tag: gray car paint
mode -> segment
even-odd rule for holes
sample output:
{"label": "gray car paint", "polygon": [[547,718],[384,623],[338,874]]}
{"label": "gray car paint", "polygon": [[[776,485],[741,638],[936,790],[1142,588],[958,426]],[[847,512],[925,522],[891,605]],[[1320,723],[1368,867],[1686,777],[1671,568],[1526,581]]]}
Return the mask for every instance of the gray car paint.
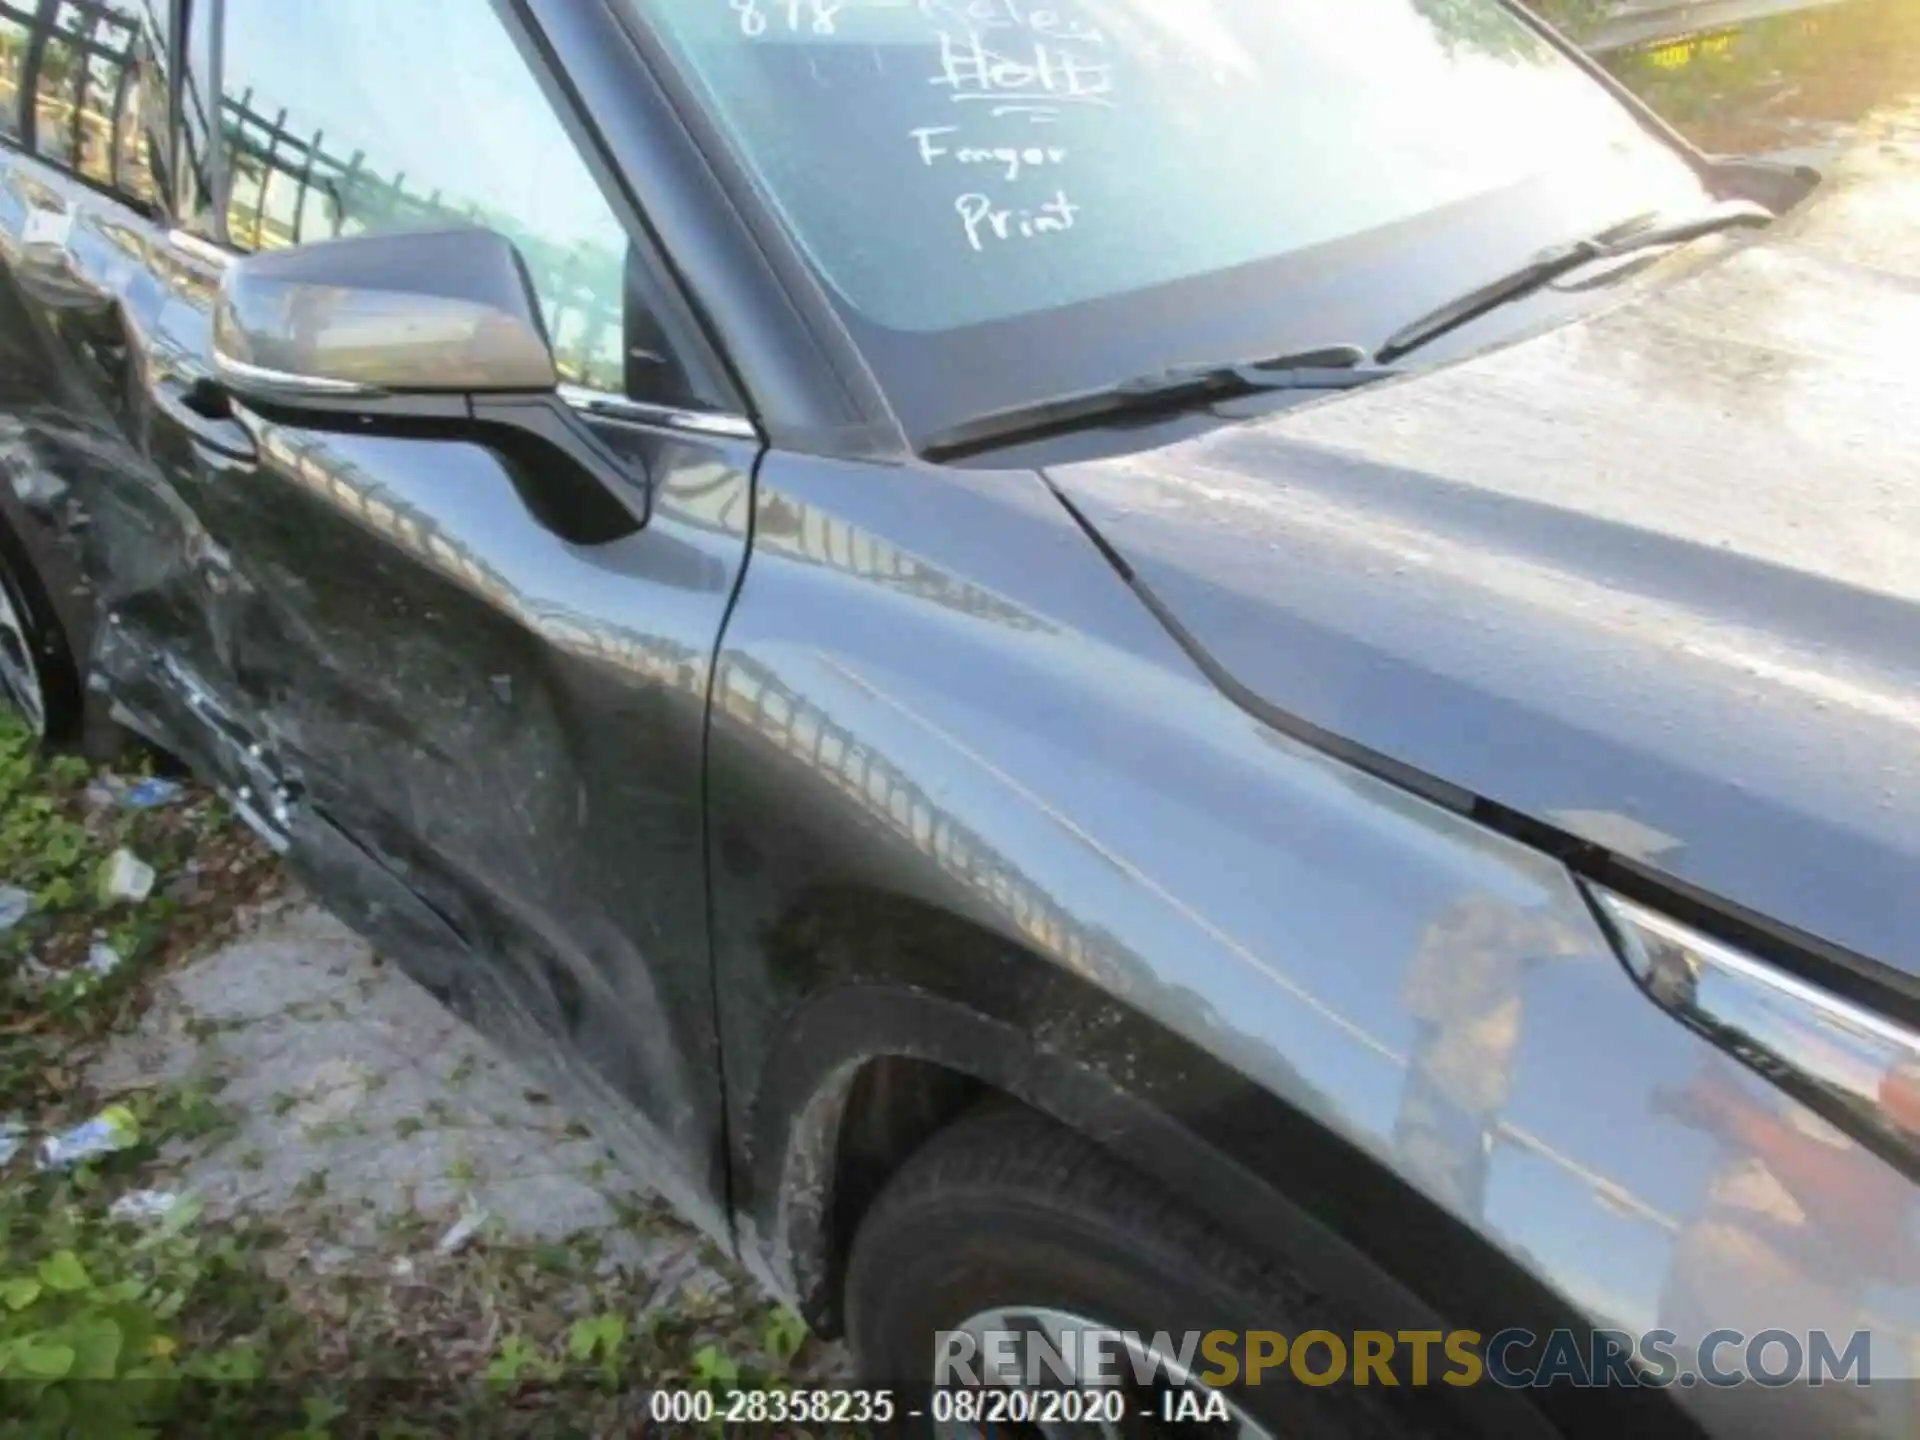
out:
{"label": "gray car paint", "polygon": [[[1714,1326],[1827,1325],[1915,1298],[1906,1229],[1916,1219],[1911,1186],[1886,1164],[1654,1009],[1626,978],[1565,869],[1524,847],[1277,735],[1223,698],[1172,643],[1126,608],[1121,580],[1080,555],[1027,476],[946,471],[852,476],[833,467],[771,460],[762,468],[756,553],[726,642],[712,753],[719,973],[735,1126],[797,1167],[758,1182],[755,1237],[778,1255],[816,1180],[782,1121],[793,1105],[778,1036],[818,1047],[808,1016],[864,989],[868,1004],[809,1075],[831,1094],[836,1071],[882,1054],[935,1055],[1078,1123],[1099,1124],[1103,1105],[1076,1098],[1070,1081],[1139,1100],[1201,1135],[1244,1106],[1232,1160],[1456,1315],[1514,1313],[1483,1256],[1511,1256],[1591,1322],[1700,1336]],[[1800,1433],[1814,1417],[1845,1434],[1855,1398],[1833,1388],[1803,1393],[1811,1412],[1747,1391],[1684,1391],[1680,1402],[1725,1433]],[[1009,1061],[943,1051],[878,996],[996,1018],[1036,1044]],[[1131,1157],[1201,1204],[1220,1181],[1181,1147],[1136,1135]],[[1427,1206],[1491,1249],[1438,1253]],[[1904,1325],[1876,1316],[1876,1364],[1904,1366]],[[871,922],[901,902],[912,916],[963,917],[963,944],[935,926]],[[1377,1188],[1387,1174],[1415,1187],[1417,1202]],[[1295,1114],[1325,1129],[1304,1141]]]}
{"label": "gray car paint", "polygon": [[1523,343],[1351,398],[1112,461],[1054,467],[1049,474],[1201,649],[1276,710],[1887,966],[1920,976],[1920,379],[1908,350],[1920,324],[1912,159],[1867,158],[1799,216],[1693,274]]}
{"label": "gray car paint", "polygon": [[[222,270],[126,208],[26,156],[0,152],[0,246],[10,283],[0,324],[9,376],[7,476],[37,541],[82,574],[95,620],[89,667],[120,723],[165,745],[223,790],[334,906],[443,998],[553,1073],[685,1212],[725,1234],[719,1064],[706,959],[701,755],[711,650],[745,560],[753,443],[706,439],[643,424],[592,421],[598,443],[623,462],[648,524],[600,544],[575,544],[525,494],[525,469],[477,443],[301,431],[244,411],[208,417],[190,399],[213,375],[212,314]],[[23,247],[29,225],[62,236],[59,245]]]}
{"label": "gray car paint", "polygon": [[[646,529],[601,546],[566,543],[532,520],[505,467],[477,444],[317,436],[180,409],[178,383],[205,370],[212,279],[138,217],[34,161],[0,156],[7,482],[40,542],[77,557],[104,604],[94,666],[123,708],[232,792],[249,782],[244,760],[189,679],[297,781],[282,839],[330,900],[474,1015],[570,1075],[601,1116],[649,1134],[676,1196],[760,1271],[830,1322],[838,1127],[876,1057],[918,1056],[1018,1097],[1100,1138],[1255,1249],[1283,1257],[1376,1320],[1414,1315],[1494,1329],[1521,1322],[1672,1328],[1687,1343],[1714,1326],[1873,1329],[1876,1378],[1910,1374],[1920,1296],[1914,1188],[1891,1168],[1647,1002],[1623,971],[1567,869],[1549,856],[1278,733],[1220,694],[1031,471],[885,466],[767,453],[748,498],[754,445],[604,425],[654,484]],[[1906,1434],[1905,1390],[1675,1390],[1665,1397],[1716,1435]],[[1441,1395],[1495,1434],[1549,1418],[1567,1431],[1647,1434],[1625,1395],[1555,1388],[1522,1412],[1498,1389]],[[24,244],[49,213],[70,221],[58,246]]]}

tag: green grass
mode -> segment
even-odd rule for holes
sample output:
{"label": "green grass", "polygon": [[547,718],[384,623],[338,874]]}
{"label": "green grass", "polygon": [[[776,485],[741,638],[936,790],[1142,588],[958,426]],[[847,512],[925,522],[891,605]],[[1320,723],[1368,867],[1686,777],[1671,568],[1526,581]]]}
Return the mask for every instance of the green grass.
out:
{"label": "green grass", "polygon": [[[0,710],[0,882],[32,894],[32,909],[22,921],[0,935],[0,1100],[6,1115],[29,1120],[61,1107],[74,1091],[73,1057],[131,1018],[131,1010],[153,970],[224,923],[235,899],[253,896],[272,874],[265,857],[217,799],[198,791],[163,809],[131,810],[111,802],[92,767],[75,757],[41,757],[30,734],[11,712]],[[138,905],[102,896],[99,880],[111,856],[122,847],[154,866],[158,874],[154,893]],[[196,858],[207,871],[196,902],[176,900],[166,890]],[[90,948],[103,941],[121,956],[119,967],[102,976],[86,967]],[[119,778],[136,781],[145,771],[137,769]]]}
{"label": "green grass", "polygon": [[[636,1311],[652,1281],[605,1266],[601,1237],[517,1245],[483,1233],[452,1257],[434,1250],[452,1215],[403,1215],[352,1250],[339,1244],[353,1220],[329,1194],[325,1169],[311,1170],[285,1212],[215,1223],[183,1201],[159,1223],[113,1220],[111,1204],[130,1190],[166,1186],[162,1153],[221,1145],[235,1119],[212,1086],[149,1088],[110,1098],[89,1090],[88,1059],[138,1022],[157,978],[230,927],[234,906],[272,889],[274,864],[214,798],[190,788],[176,805],[150,812],[97,803],[107,776],[78,760],[41,757],[15,718],[0,712],[0,880],[33,894],[32,912],[0,941],[0,1120],[19,1120],[36,1137],[95,1115],[111,1100],[129,1144],[64,1172],[36,1170],[30,1143],[0,1170],[0,1438],[187,1433],[242,1436],[496,1433],[593,1434],[634,1427],[640,1395],[654,1386],[794,1383],[806,1375],[806,1327],[743,1287],[717,1297],[678,1296],[652,1314]],[[155,895],[137,905],[103,901],[95,881],[106,859],[124,846],[156,867]],[[83,967],[95,939],[112,942],[125,962],[105,977]],[[438,1099],[396,1126],[404,1134],[453,1118]],[[193,860],[200,866],[192,900],[165,893]],[[234,1158],[240,1175],[264,1170],[269,1157],[256,1147]],[[345,1254],[339,1268],[320,1276],[308,1262],[322,1250]],[[222,1026],[189,1027],[200,1043],[216,1042]],[[299,1102],[289,1093],[269,1105],[283,1119]]]}
{"label": "green grass", "polygon": [[[257,1371],[258,1325],[267,1303],[235,1237],[201,1234],[191,1204],[177,1207],[158,1225],[113,1220],[111,1202],[138,1184],[164,1141],[214,1143],[232,1124],[216,1095],[200,1087],[135,1092],[110,1109],[129,1144],[65,1171],[38,1171],[29,1142],[0,1177],[0,1433],[117,1435],[171,1414],[184,1384]],[[30,913],[0,937],[0,1118],[25,1126],[34,1137],[91,1117],[101,1105],[85,1084],[85,1062],[105,1038],[136,1021],[147,983],[169,959],[219,927],[235,894],[253,895],[271,871],[216,799],[196,792],[157,810],[131,810],[114,803],[94,768],[78,758],[41,756],[16,716],[0,711],[0,881],[32,894]],[[156,894],[137,904],[104,897],[98,882],[104,864],[120,848],[130,849],[160,873]],[[221,882],[195,912],[158,890],[196,857],[218,863]],[[102,941],[117,950],[122,963],[104,976],[86,967],[89,949]],[[206,1325],[208,1308],[222,1316],[220,1325]]]}

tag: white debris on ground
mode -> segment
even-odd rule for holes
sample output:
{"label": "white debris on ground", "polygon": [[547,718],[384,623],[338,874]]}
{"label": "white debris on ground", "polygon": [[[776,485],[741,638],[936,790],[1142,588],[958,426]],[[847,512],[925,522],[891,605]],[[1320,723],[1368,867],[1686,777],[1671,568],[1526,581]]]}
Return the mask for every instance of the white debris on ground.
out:
{"label": "white debris on ground", "polygon": [[88,785],[83,795],[84,804],[92,812],[116,807],[135,810],[148,810],[164,808],[185,799],[188,793],[186,786],[176,781],[161,777],[149,777],[137,780],[105,772]]}
{"label": "white debris on ground", "polygon": [[183,1197],[172,1191],[136,1190],[123,1195],[114,1201],[109,1210],[112,1219],[144,1223],[167,1218],[180,1204]]}
{"label": "white debris on ground", "polygon": [[140,903],[150,896],[157,878],[155,869],[128,849],[122,848],[113,853],[102,868],[100,882],[101,897],[110,902]]}
{"label": "white debris on ground", "polygon": [[172,780],[156,777],[149,777],[127,787],[118,793],[118,801],[123,807],[139,810],[163,808],[175,803],[185,796],[185,787]]}
{"label": "white debris on ground", "polygon": [[34,900],[32,893],[13,886],[0,886],[0,934],[13,929],[31,912]]}
{"label": "white debris on ground", "polygon": [[123,1106],[109,1105],[94,1117],[61,1133],[45,1137],[40,1146],[39,1162],[41,1169],[65,1169],[86,1160],[93,1159],[130,1147],[139,1141],[138,1124],[131,1112]]}
{"label": "white debris on ground", "polygon": [[450,1255],[458,1253],[479,1233],[489,1216],[485,1209],[469,1204],[454,1223],[439,1240],[436,1249],[441,1255]]}

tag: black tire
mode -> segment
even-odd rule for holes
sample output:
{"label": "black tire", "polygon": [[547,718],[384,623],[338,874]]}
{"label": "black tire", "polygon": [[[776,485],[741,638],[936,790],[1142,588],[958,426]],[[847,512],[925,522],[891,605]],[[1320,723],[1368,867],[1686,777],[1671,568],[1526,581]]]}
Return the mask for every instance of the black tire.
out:
{"label": "black tire", "polygon": [[[0,705],[24,714],[46,748],[79,748],[87,738],[86,710],[74,646],[27,548],[0,518],[0,648]],[[38,691],[38,699],[16,692],[28,683]]]}
{"label": "black tire", "polygon": [[[859,1226],[849,1261],[845,1298],[847,1334],[860,1374],[872,1383],[917,1387],[931,1380],[935,1334],[991,1309],[1014,1306],[1054,1309],[1138,1333],[1263,1329],[1295,1334],[1317,1328],[1348,1336],[1360,1326],[1296,1277],[1254,1260],[1172,1196],[1080,1136],[1029,1110],[994,1108],[962,1118],[916,1153],[889,1183]],[[1338,1385],[1312,1388],[1269,1376],[1266,1385],[1230,1390],[1231,1399],[1274,1435],[1409,1438],[1454,1433],[1414,1392]]]}

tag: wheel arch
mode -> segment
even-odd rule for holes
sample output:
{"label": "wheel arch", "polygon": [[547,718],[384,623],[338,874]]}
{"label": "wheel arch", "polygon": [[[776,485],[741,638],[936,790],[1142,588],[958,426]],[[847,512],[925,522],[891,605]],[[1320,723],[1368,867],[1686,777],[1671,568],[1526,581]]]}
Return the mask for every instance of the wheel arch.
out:
{"label": "wheel arch", "polygon": [[[1056,1004],[1078,1005],[1104,1016],[1099,1046],[1047,1043],[1054,1006],[1023,1024],[986,1003],[869,973],[822,990],[790,1012],[769,1052],[745,1134],[738,1212],[743,1249],[753,1251],[817,1329],[841,1333],[840,1290],[850,1236],[891,1175],[944,1126],[982,1102],[1026,1106],[1079,1133],[1195,1206],[1207,1220],[1266,1260],[1287,1266],[1386,1330],[1591,1328],[1578,1311],[1372,1156],[1363,1154],[1318,1119],[1262,1089],[1079,977],[1064,977]],[[1533,1396],[1482,1385],[1442,1396],[1470,1428],[1515,1435],[1577,1433],[1587,1426],[1563,1424],[1558,1395]],[[1438,1308],[1431,1288],[1407,1280],[1417,1256],[1452,1256],[1448,1269],[1477,1279]],[[1260,1153],[1287,1155],[1297,1184],[1237,1160],[1234,1136],[1264,1129],[1283,1132]],[[1108,1061],[1129,1049],[1123,1035],[1155,1047],[1161,1058],[1139,1072],[1179,1078],[1174,1085],[1130,1084]],[[973,936],[980,949],[1061,976],[1059,966],[983,930]],[[1630,1411],[1638,1433],[1663,1434],[1661,1420],[1643,1400]],[[1621,1416],[1596,1403],[1594,1433],[1618,1433]],[[1356,1231],[1379,1243],[1357,1245]]]}
{"label": "wheel arch", "polygon": [[48,529],[17,494],[11,466],[0,465],[0,559],[29,591],[23,597],[31,612],[31,623],[52,630],[59,653],[42,655],[52,672],[42,680],[53,692],[46,695],[48,743],[63,748],[104,749],[105,722],[85,688],[84,664],[94,619],[87,588],[79,573],[49,537]]}

